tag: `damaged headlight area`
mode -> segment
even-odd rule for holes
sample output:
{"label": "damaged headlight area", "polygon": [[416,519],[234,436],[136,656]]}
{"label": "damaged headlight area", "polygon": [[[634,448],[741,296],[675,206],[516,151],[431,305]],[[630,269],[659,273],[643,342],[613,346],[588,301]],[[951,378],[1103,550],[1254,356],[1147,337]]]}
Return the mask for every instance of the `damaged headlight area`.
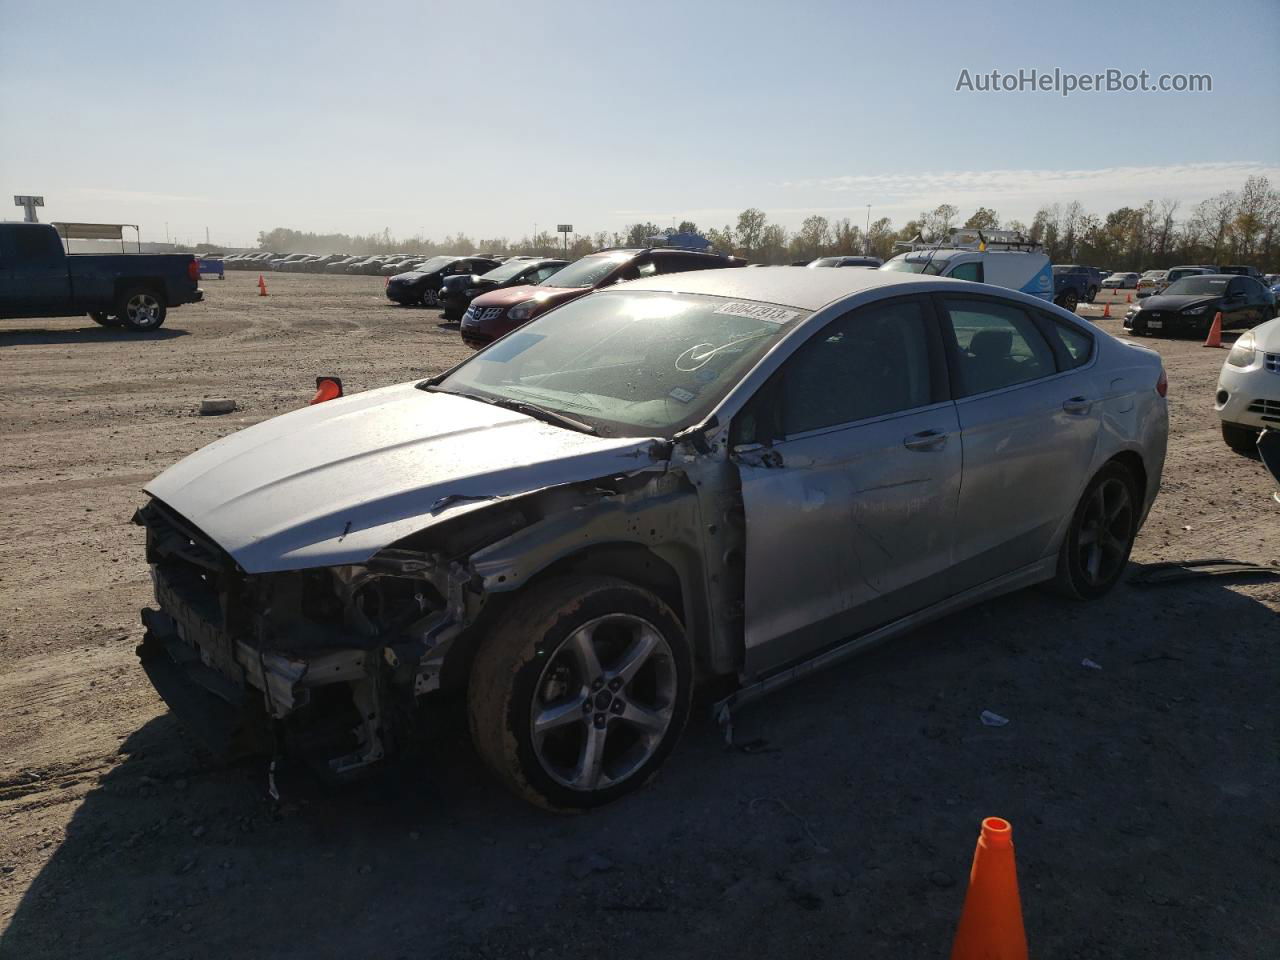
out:
{"label": "damaged headlight area", "polygon": [[147,551],[158,609],[144,609],[145,638],[137,651],[152,682],[166,703],[215,750],[229,755],[283,751],[303,758],[322,772],[340,777],[381,760],[415,724],[416,698],[439,687],[444,658],[462,623],[462,588],[469,576],[462,568],[432,553],[388,548],[363,564],[250,575],[207,537],[158,501],[152,501],[134,517],[147,530]]}

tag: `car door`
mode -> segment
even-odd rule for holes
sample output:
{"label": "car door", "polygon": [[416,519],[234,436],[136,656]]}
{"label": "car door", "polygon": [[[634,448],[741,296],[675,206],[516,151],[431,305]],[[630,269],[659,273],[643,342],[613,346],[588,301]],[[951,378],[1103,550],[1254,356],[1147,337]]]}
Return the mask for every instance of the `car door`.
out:
{"label": "car door", "polygon": [[942,599],[951,555],[952,523],[962,475],[957,413],[947,391],[945,361],[931,302],[924,296],[893,299],[859,308],[831,321],[799,347],[735,419],[732,442],[741,484],[746,526],[744,622],[747,672],[757,674]]}
{"label": "car door", "polygon": [[1068,356],[1046,313],[989,296],[938,296],[960,428],[965,470],[955,522],[954,588],[959,592],[1025,567],[1052,552],[1055,535],[1073,511],[1086,481],[1098,436],[1104,399],[1113,392],[1113,385],[1095,382],[1091,335],[1073,325],[1070,330],[1085,338],[1091,349],[1081,358]]}
{"label": "car door", "polygon": [[1223,314],[1223,328],[1254,326],[1258,322],[1254,319],[1255,305],[1250,301],[1246,291],[1246,279],[1234,276],[1228,283],[1219,308]]}
{"label": "car door", "polygon": [[1245,297],[1250,306],[1250,322],[1251,326],[1259,324],[1271,318],[1269,308],[1271,304],[1271,297],[1265,287],[1254,278],[1244,278]]}
{"label": "car door", "polygon": [[8,288],[7,310],[17,316],[47,316],[72,315],[71,294],[67,260],[57,233],[52,228],[20,226],[4,232],[8,235],[3,263],[0,268]]}

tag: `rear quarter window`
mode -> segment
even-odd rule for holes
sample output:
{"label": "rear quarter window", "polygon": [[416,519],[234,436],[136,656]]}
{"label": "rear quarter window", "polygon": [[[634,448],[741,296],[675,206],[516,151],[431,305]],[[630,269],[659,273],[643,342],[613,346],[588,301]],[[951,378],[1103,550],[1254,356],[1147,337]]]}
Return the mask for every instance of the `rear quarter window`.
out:
{"label": "rear quarter window", "polygon": [[1086,332],[1049,316],[1040,314],[1049,331],[1051,339],[1059,349],[1059,358],[1065,369],[1075,369],[1087,363],[1092,355],[1094,347],[1094,338]]}

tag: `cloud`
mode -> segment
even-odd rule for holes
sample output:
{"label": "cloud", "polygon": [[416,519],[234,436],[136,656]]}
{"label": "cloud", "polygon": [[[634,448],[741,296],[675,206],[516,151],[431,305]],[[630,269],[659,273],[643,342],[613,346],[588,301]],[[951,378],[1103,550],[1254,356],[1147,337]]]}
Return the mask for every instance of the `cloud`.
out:
{"label": "cloud", "polygon": [[1228,189],[1238,189],[1249,176],[1261,175],[1280,180],[1280,167],[1253,161],[1237,161],[1156,166],[1121,166],[1090,169],[1006,169],[883,174],[861,174],[785,181],[779,185],[785,190],[809,194],[857,194],[861,200],[887,206],[950,202],[960,205],[1019,206],[1078,199],[1088,208],[1090,202],[1139,204],[1150,198],[1163,197],[1196,201]]}
{"label": "cloud", "polygon": [[98,188],[79,188],[69,191],[87,199],[108,202],[119,202],[133,204],[206,204],[215,202],[213,198],[205,196],[179,195],[149,192]]}

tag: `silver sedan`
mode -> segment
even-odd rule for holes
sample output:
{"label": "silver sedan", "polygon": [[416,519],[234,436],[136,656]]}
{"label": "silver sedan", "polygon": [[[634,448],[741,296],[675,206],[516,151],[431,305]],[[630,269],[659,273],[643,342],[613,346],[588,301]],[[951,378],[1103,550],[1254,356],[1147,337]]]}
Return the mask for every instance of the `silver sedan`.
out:
{"label": "silver sedan", "polygon": [[[694,681],[728,677],[736,690],[716,706],[722,722],[747,700],[934,618],[997,595],[1046,581],[1073,598],[1099,599],[1117,583],[1159,486],[1167,438],[1166,378],[1157,353],[1119,340],[1043,300],[985,284],[882,271],[781,269],[696,271],[613,286],[553,310],[440,376],[334,400],[261,423],[198,451],[151,482],[142,511],[158,607],[144,612],[143,664],[170,705],[234,736],[275,724],[309,761],[340,777],[380,761],[407,740],[418,702],[457,691],[466,697],[475,746],[500,781],[536,805],[567,810],[607,803],[647,782],[674,747],[689,714]],[[271,737],[231,737],[227,742],[271,742]]]}

